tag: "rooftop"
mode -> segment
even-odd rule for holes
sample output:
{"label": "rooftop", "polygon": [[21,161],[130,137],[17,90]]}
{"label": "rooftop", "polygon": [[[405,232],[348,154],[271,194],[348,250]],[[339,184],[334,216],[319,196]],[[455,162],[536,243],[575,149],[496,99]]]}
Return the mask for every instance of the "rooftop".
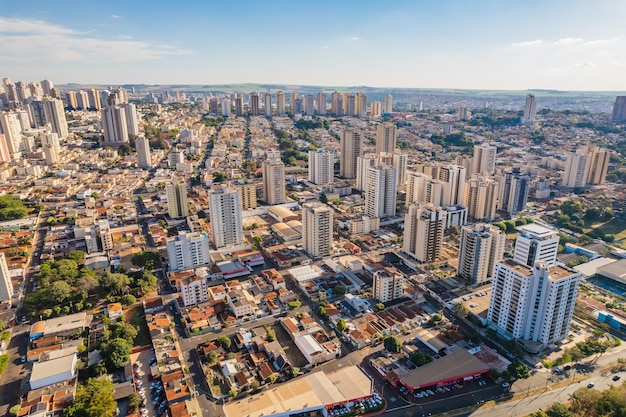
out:
{"label": "rooftop", "polygon": [[413,387],[426,387],[434,385],[440,381],[470,375],[489,370],[490,367],[465,350],[460,350],[408,372],[400,377],[406,385]]}
{"label": "rooftop", "polygon": [[517,227],[517,230],[522,233],[534,238],[543,239],[551,238],[557,236],[557,231],[545,227],[535,223],[528,224]]}

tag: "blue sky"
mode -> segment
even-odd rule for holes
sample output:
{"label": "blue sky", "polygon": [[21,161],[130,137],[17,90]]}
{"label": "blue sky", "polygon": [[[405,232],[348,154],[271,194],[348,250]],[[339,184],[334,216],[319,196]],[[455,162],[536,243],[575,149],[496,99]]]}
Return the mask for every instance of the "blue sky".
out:
{"label": "blue sky", "polygon": [[152,84],[280,83],[302,85],[443,88],[600,90],[626,90],[626,0],[539,0],[516,1],[505,0],[319,1],[211,1],[84,1],[26,1],[0,0],[0,76],[23,81],[50,79],[57,83],[71,82],[101,84],[141,83]]}

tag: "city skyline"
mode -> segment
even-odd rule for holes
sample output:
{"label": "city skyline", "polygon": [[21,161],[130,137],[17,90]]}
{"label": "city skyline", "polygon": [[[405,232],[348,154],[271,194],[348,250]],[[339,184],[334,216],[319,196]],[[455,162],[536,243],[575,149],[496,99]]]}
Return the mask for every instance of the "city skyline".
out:
{"label": "city skyline", "polygon": [[[118,84],[136,83],[155,84],[203,84],[282,83],[296,85],[342,86],[368,86],[386,88],[536,89],[626,91],[626,82],[619,76],[626,64],[621,53],[626,45],[621,23],[626,15],[626,5],[617,1],[594,3],[560,1],[517,4],[496,2],[396,2],[383,8],[367,2],[288,4],[284,2],[232,4],[190,2],[179,8],[167,8],[157,2],[148,7],[134,3],[112,2],[97,5],[66,1],[62,7],[44,2],[4,3],[0,18],[0,58],[4,65],[4,75],[16,80],[53,79],[55,83]],[[320,64],[329,66],[334,71],[319,71]],[[314,25],[316,30],[306,30],[306,23]],[[307,16],[321,16],[313,22]]]}

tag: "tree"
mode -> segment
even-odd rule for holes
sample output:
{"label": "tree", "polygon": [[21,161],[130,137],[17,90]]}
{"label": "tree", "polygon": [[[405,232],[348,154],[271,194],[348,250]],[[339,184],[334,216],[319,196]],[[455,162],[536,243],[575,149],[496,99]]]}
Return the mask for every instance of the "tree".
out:
{"label": "tree", "polygon": [[432,361],[433,361],[433,357],[421,351],[417,351],[413,354],[412,354],[410,358],[413,363],[417,366],[422,366]]}
{"label": "tree", "polygon": [[327,198],[326,194],[320,194],[319,199],[320,202],[325,204],[328,203],[328,196]]}
{"label": "tree", "polygon": [[14,416],[18,416],[17,415],[20,409],[20,404],[16,404],[9,409],[9,413]]}
{"label": "tree", "polygon": [[67,282],[63,281],[54,281],[47,290],[49,299],[52,303],[57,305],[61,304],[71,296],[73,291],[71,286]]}
{"label": "tree", "polygon": [[300,372],[300,369],[297,367],[293,366],[289,368],[285,371],[286,375],[292,378],[296,377]]}
{"label": "tree", "polygon": [[134,255],[131,259],[131,263],[141,268],[145,268],[151,270],[156,267],[161,267],[161,261],[159,253],[149,251],[144,251]]}
{"label": "tree", "polygon": [[86,253],[80,250],[74,250],[69,253],[66,257],[67,259],[75,261],[77,265],[83,265]]}
{"label": "tree", "polygon": [[504,223],[506,227],[506,232],[514,232],[516,227],[514,222],[509,220],[508,220],[504,222]]}
{"label": "tree", "polygon": [[288,305],[289,309],[296,309],[300,307],[301,307],[302,303],[299,301],[298,300],[294,301],[288,302]]}
{"label": "tree", "polygon": [[112,382],[107,379],[89,379],[85,385],[80,385],[77,390],[73,404],[64,410],[64,417],[89,417],[93,416],[106,417],[114,417],[117,405],[114,399],[114,390]]}
{"label": "tree", "polygon": [[516,379],[526,379],[530,377],[530,372],[528,367],[524,364],[519,364],[511,363],[507,368],[511,375]]}
{"label": "tree", "polygon": [[234,398],[235,397],[237,396],[238,392],[236,389],[232,389],[228,391],[229,396]]}
{"label": "tree", "polygon": [[340,284],[333,287],[333,294],[336,296],[342,296],[346,294],[347,290],[348,289],[344,286]]}
{"label": "tree", "polygon": [[381,311],[385,309],[385,305],[382,303],[377,303],[375,306],[375,310],[377,311]]}
{"label": "tree", "polygon": [[255,379],[250,384],[250,388],[253,390],[259,389],[260,385],[259,381]]}
{"label": "tree", "polygon": [[217,362],[218,358],[218,356],[216,352],[214,351],[210,351],[206,356],[206,361],[209,365],[213,365]]}
{"label": "tree", "polygon": [[13,195],[5,195],[0,197],[0,221],[9,220],[19,219],[28,216],[28,210],[22,201],[18,199],[14,199]]}
{"label": "tree", "polygon": [[118,273],[114,273],[106,272],[102,277],[100,281],[100,285],[104,292],[117,293],[121,294],[125,287],[130,284],[130,278],[126,274]]}
{"label": "tree", "polygon": [[134,295],[130,294],[126,294],[121,297],[120,298],[120,302],[125,305],[131,305],[136,303],[137,301],[136,297]]}
{"label": "tree", "polygon": [[257,235],[253,237],[253,244],[256,249],[260,250],[261,248],[261,244],[263,243],[263,239],[262,237]]}
{"label": "tree", "polygon": [[228,180],[228,176],[225,173],[216,171],[216,172],[213,173],[213,182],[217,183],[221,183],[226,181]]}
{"label": "tree", "polygon": [[580,214],[584,212],[584,207],[582,203],[578,201],[576,201],[568,200],[563,203],[560,208],[562,213],[571,216],[575,214]]}
{"label": "tree", "polygon": [[506,231],[506,226],[504,222],[494,222],[493,225],[499,228],[503,231]]}
{"label": "tree", "polygon": [[108,370],[111,371],[122,367],[129,361],[131,350],[131,346],[127,340],[120,338],[115,338],[108,343],[103,350],[103,354]]}
{"label": "tree", "polygon": [[574,415],[566,406],[560,403],[553,403],[545,412],[548,417],[573,417]]}
{"label": "tree", "polygon": [[138,331],[136,327],[129,323],[116,322],[109,325],[109,339],[116,339],[118,338],[123,339],[133,346],[136,336],[137,338]]}
{"label": "tree", "polygon": [[384,344],[385,349],[389,351],[389,352],[396,353],[400,352],[400,351],[402,347],[402,343],[398,338],[398,337],[392,335],[385,338],[383,342]]}
{"label": "tree", "polygon": [[89,275],[85,275],[78,277],[75,284],[78,291],[87,293],[91,293],[98,287],[99,283],[97,278],[93,276]]}
{"label": "tree", "polygon": [[219,337],[215,340],[221,345],[222,348],[227,350],[230,349],[232,343],[229,337],[224,335]]}
{"label": "tree", "polygon": [[277,379],[277,375],[273,374],[271,374],[267,379],[267,380],[270,384],[274,383]]}
{"label": "tree", "polygon": [[134,412],[138,410],[141,402],[141,398],[139,394],[137,392],[133,392],[128,398],[129,398],[129,404],[128,406],[131,412]]}
{"label": "tree", "polygon": [[318,312],[317,310],[319,316],[324,318],[328,317],[327,316],[326,310],[323,305],[322,307],[321,304],[318,308]]}
{"label": "tree", "polygon": [[343,333],[346,329],[346,322],[343,318],[339,318],[337,321],[336,326],[337,330],[341,333]]}
{"label": "tree", "polygon": [[469,311],[462,302],[456,302],[458,303],[454,304],[453,308],[459,318],[466,318],[469,313]]}

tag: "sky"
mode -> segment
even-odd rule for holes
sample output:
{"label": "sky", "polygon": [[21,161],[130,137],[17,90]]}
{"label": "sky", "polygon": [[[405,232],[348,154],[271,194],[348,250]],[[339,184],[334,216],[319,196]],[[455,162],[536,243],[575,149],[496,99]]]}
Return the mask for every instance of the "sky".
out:
{"label": "sky", "polygon": [[9,77],[13,82],[51,80],[57,84],[225,84],[238,83],[343,86],[524,90],[536,89],[603,91],[626,91],[626,0],[382,0],[328,1],[272,0],[170,1],[154,0],[98,1],[0,0],[0,77]]}

